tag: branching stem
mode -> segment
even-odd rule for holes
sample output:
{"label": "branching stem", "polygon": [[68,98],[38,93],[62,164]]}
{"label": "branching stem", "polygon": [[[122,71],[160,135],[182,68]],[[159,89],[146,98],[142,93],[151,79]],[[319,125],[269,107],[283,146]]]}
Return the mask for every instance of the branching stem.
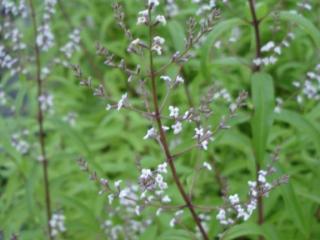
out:
{"label": "branching stem", "polygon": [[[150,72],[150,76],[152,87],[152,96],[155,114],[155,118],[160,136],[160,141],[163,147],[165,155],[173,177],[175,183],[193,218],[195,222],[198,227],[203,239],[210,240],[205,230],[202,225],[201,221],[196,212],[194,207],[181,182],[177,173],[173,158],[170,151],[165,133],[163,129],[160,113],[157,92],[156,76],[157,76],[154,66],[152,49],[153,33],[153,27],[151,23],[149,23],[149,56]],[[148,13],[149,17],[149,21],[151,21],[151,10],[149,7]]]}
{"label": "branching stem", "polygon": [[36,41],[37,39],[37,23],[35,10],[33,0],[29,0],[30,10],[31,10],[32,22],[34,34],[34,51],[36,63],[36,73],[37,91],[38,111],[37,115],[38,129],[39,133],[38,134],[40,149],[42,163],[43,171],[45,197],[45,201],[46,209],[47,219],[48,239],[53,240],[51,233],[51,228],[50,224],[51,212],[50,189],[49,185],[48,168],[48,162],[45,145],[44,117],[44,114],[39,99],[43,94],[43,82],[41,78],[41,67],[40,50],[38,45]]}
{"label": "branching stem", "polygon": [[[260,58],[261,56],[261,47],[260,30],[259,26],[260,24],[260,20],[258,20],[256,13],[255,4],[255,0],[248,0],[252,17],[252,25],[254,29],[255,34],[256,54],[256,58]],[[258,214],[258,218],[257,223],[260,225],[262,225],[264,221],[263,199],[263,196],[259,195],[257,201]],[[260,188],[258,178],[259,172],[261,168],[260,164],[256,161],[256,174],[258,186],[258,188]],[[253,71],[256,72],[260,71],[260,66],[254,66]],[[259,240],[264,240],[263,236],[259,236]]]}

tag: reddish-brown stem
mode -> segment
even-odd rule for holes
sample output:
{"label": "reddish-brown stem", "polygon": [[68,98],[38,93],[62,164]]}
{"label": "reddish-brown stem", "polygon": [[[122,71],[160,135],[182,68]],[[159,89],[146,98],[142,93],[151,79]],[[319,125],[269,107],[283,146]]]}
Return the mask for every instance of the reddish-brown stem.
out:
{"label": "reddish-brown stem", "polygon": [[[260,58],[261,56],[261,47],[260,30],[259,26],[260,24],[260,19],[259,21],[256,14],[255,5],[255,0],[248,0],[249,2],[250,10],[252,17],[252,23],[254,30],[255,34],[256,52],[256,58]],[[260,66],[255,65],[255,66],[253,69],[253,71],[258,71],[260,70]]]}
{"label": "reddish-brown stem", "polygon": [[[257,18],[255,6],[255,0],[247,0],[249,1],[251,16],[252,14],[252,23],[254,30],[255,34],[256,54],[256,58],[260,58],[261,56],[261,47],[260,30],[259,28],[260,22]],[[263,199],[261,195],[259,195],[257,201],[258,214],[258,218],[257,223],[260,225],[262,225],[264,221],[263,201]],[[257,161],[256,164],[256,174],[258,186],[260,189],[259,184],[258,177],[261,166]],[[253,69],[254,72],[260,71],[260,66],[255,66]],[[259,236],[259,240],[264,240],[263,236]]]}
{"label": "reddish-brown stem", "polygon": [[42,96],[43,92],[43,83],[41,77],[41,69],[40,50],[38,46],[36,41],[37,37],[37,23],[35,9],[32,0],[29,0],[30,10],[31,10],[32,22],[34,34],[34,51],[36,62],[36,72],[37,90],[38,112],[37,117],[39,136],[38,135],[39,140],[41,156],[43,171],[45,198],[46,211],[47,217],[48,239],[53,240],[51,233],[51,228],[50,224],[51,212],[50,189],[49,187],[48,166],[48,160],[46,155],[45,142],[44,119],[44,115],[41,107],[41,103],[39,100],[40,96]]}
{"label": "reddish-brown stem", "polygon": [[[157,94],[156,73],[154,66],[153,59],[152,47],[153,35],[153,27],[151,22],[149,24],[149,53],[150,75],[152,87],[152,96],[154,108],[156,122],[160,136],[160,142],[163,148],[166,159],[169,166],[175,183],[193,218],[195,222],[198,227],[203,239],[210,240],[205,230],[202,225],[201,221],[196,212],[194,207],[185,190],[181,182],[177,173],[173,158],[170,151],[165,133],[163,127],[160,114],[158,98]],[[151,10],[150,7],[148,12],[149,16],[149,21],[151,21]]]}

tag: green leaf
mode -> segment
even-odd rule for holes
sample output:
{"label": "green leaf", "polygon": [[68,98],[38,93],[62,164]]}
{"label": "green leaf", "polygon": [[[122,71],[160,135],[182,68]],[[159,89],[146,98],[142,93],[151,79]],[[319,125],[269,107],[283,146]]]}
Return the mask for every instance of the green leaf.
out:
{"label": "green leaf", "polygon": [[314,24],[309,20],[303,16],[302,15],[286,11],[282,11],[281,13],[280,11],[280,19],[284,20],[289,21],[298,25],[303,30],[308,34],[310,35],[314,42],[318,49],[319,47],[320,49],[320,32],[318,28],[314,26]]}
{"label": "green leaf", "polygon": [[170,34],[176,51],[177,50],[182,51],[185,45],[185,36],[183,27],[179,23],[179,22],[173,20],[169,22],[168,27]]}
{"label": "green leaf", "polygon": [[234,239],[239,237],[248,236],[253,236],[251,235],[260,236],[264,236],[267,240],[274,239],[262,226],[257,225],[253,223],[241,223],[243,224],[236,225],[228,230],[223,234],[221,239],[224,240],[229,240]]}
{"label": "green leaf", "polygon": [[307,226],[305,218],[302,207],[299,203],[297,199],[297,197],[293,188],[290,182],[281,188],[282,192],[282,195],[284,199],[286,208],[288,213],[288,215],[292,220],[300,232],[301,232],[306,238],[308,234],[307,231]]}
{"label": "green leaf", "polygon": [[252,99],[254,107],[254,113],[252,119],[252,132],[253,148],[256,160],[258,163],[262,164],[264,160],[265,156],[266,146],[269,134],[270,126],[271,128],[273,120],[274,100],[274,90],[273,81],[272,77],[268,74],[264,73],[255,73],[252,77],[251,85],[252,95]]}
{"label": "green leaf", "polygon": [[310,121],[302,115],[301,115],[296,112],[290,110],[286,110],[284,109],[279,113],[275,114],[275,118],[276,120],[288,123],[304,134],[310,139],[312,140],[312,142],[315,146],[318,152],[319,155],[320,153],[320,133],[318,129],[314,127]]}
{"label": "green leaf", "polygon": [[190,237],[190,232],[184,230],[180,230],[172,229],[173,230],[169,230],[160,235],[161,236],[156,239],[161,240],[178,240],[193,239],[191,235]]}
{"label": "green leaf", "polygon": [[234,28],[244,23],[240,18],[233,18],[231,19],[219,22],[214,28],[212,32],[208,35],[207,39],[201,51],[201,67],[202,73],[205,78],[210,78],[211,74],[210,61],[210,50],[214,43],[224,34]]}

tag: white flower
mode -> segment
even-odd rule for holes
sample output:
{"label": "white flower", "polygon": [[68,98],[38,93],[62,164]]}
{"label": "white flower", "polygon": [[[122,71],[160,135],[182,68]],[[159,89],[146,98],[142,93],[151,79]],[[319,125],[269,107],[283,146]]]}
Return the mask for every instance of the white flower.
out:
{"label": "white flower", "polygon": [[144,24],[146,24],[148,21],[148,10],[142,10],[144,11],[140,11],[138,14],[137,25]]}
{"label": "white flower", "polygon": [[114,199],[114,195],[113,194],[109,194],[108,197],[109,204],[113,204],[112,203]]}
{"label": "white flower", "polygon": [[229,109],[231,113],[234,113],[237,109],[238,108],[237,104],[233,103],[231,105],[230,103]]}
{"label": "white flower", "polygon": [[155,137],[156,136],[156,132],[154,128],[150,128],[149,130],[148,128],[147,134],[142,138],[145,140],[149,138]]}
{"label": "white flower", "polygon": [[167,164],[165,161],[163,164],[159,164],[157,168],[157,171],[160,173],[167,173]]}
{"label": "white flower", "polygon": [[267,172],[263,170],[260,170],[258,174],[258,181],[261,183],[266,183],[266,178]]}
{"label": "white flower", "polygon": [[159,15],[157,16],[156,17],[156,21],[164,25],[166,25],[166,19],[163,15]]}
{"label": "white flower", "polygon": [[208,148],[208,142],[209,141],[205,140],[201,142],[201,147],[205,150],[209,149]]}
{"label": "white flower", "polygon": [[203,167],[210,171],[212,171],[212,167],[208,162],[204,162],[203,165]]}
{"label": "white flower", "polygon": [[170,113],[169,116],[174,118],[178,118],[179,114],[179,108],[178,107],[170,106],[169,105],[169,109]]}
{"label": "white flower", "polygon": [[221,48],[221,41],[217,41],[218,42],[215,42],[214,46],[216,46],[214,47],[218,49]]}
{"label": "white flower", "polygon": [[137,20],[137,25],[145,24],[147,22],[147,18],[144,16],[139,16]]}
{"label": "white flower", "polygon": [[260,66],[262,63],[262,59],[261,58],[257,58],[253,60],[253,62],[256,66]]}
{"label": "white flower", "polygon": [[159,5],[159,0],[148,0],[148,5],[150,6],[154,6],[155,7]]}
{"label": "white flower", "polygon": [[120,100],[119,101],[117,105],[117,110],[119,111],[124,105],[127,99],[127,93],[126,93],[122,95]]}
{"label": "white flower", "polygon": [[262,53],[263,52],[267,52],[271,50],[271,49],[275,47],[275,45],[273,41],[270,41],[265,45],[261,48]]}
{"label": "white flower", "polygon": [[41,110],[43,111],[47,111],[51,109],[53,105],[53,96],[49,94],[45,95],[43,95],[39,96],[38,101],[40,102]]}
{"label": "white flower", "polygon": [[38,28],[38,34],[36,40],[37,45],[44,51],[48,51],[54,44],[54,36],[49,25],[48,24],[44,24]]}
{"label": "white flower", "polygon": [[155,180],[158,184],[163,182],[163,176],[159,174],[158,173],[155,179]]}
{"label": "white flower", "polygon": [[135,209],[136,216],[137,214],[139,217],[140,213],[140,206],[136,206]]}
{"label": "white flower", "polygon": [[281,48],[282,47],[278,46],[274,48],[274,52],[278,54],[279,56],[281,53]]}
{"label": "white flower", "polygon": [[167,183],[165,182],[159,182],[158,185],[161,190],[167,189],[168,187]]}
{"label": "white flower", "polygon": [[112,106],[109,104],[107,104],[105,109],[108,111],[112,109]]}
{"label": "white flower", "polygon": [[161,37],[157,36],[153,38],[152,50],[156,52],[159,55],[163,54],[162,53],[162,46],[165,42],[165,39]]}
{"label": "white flower", "polygon": [[220,209],[216,217],[218,221],[222,224],[226,225],[228,224],[226,220],[226,211],[224,209]]}
{"label": "white flower", "polygon": [[172,126],[173,131],[174,129],[174,134],[179,134],[182,130],[182,126],[181,122],[177,121],[179,122],[177,122],[173,125]]}
{"label": "white flower", "polygon": [[141,172],[140,178],[145,179],[146,179],[152,176],[152,171],[149,169],[142,169]]}
{"label": "white flower", "polygon": [[162,208],[158,208],[160,209],[157,209],[156,214],[156,216],[159,216],[161,214],[162,210]]}
{"label": "white flower", "polygon": [[160,76],[160,79],[165,80],[163,81],[171,82],[171,78],[168,76]]}
{"label": "white flower", "polygon": [[129,44],[129,48],[138,46],[140,42],[140,39],[138,38],[134,40]]}
{"label": "white flower", "polygon": [[176,79],[176,83],[184,83],[184,80],[179,74]]}
{"label": "white flower", "polygon": [[169,227],[174,227],[176,223],[176,219],[174,218],[173,217],[170,221],[169,225],[171,226]]}
{"label": "white flower", "polygon": [[123,180],[117,180],[114,184],[114,185],[117,189],[120,185],[122,181]]}
{"label": "white flower", "polygon": [[239,203],[240,202],[238,194],[234,194],[234,195],[229,196],[229,200],[232,205],[235,205]]}
{"label": "white flower", "polygon": [[162,198],[162,202],[167,203],[171,202],[171,198],[167,195]]}
{"label": "white flower", "polygon": [[52,230],[51,231],[51,235],[54,236],[58,235],[58,234],[66,231],[65,225],[64,224],[65,220],[65,216],[60,213],[55,213],[57,214],[53,214],[49,222],[50,226]]}
{"label": "white flower", "polygon": [[276,63],[278,59],[276,57],[272,56],[270,56],[269,59],[270,64],[272,64]]}
{"label": "white flower", "polygon": [[195,137],[199,138],[203,136],[204,134],[204,129],[201,127],[197,128],[195,128]]}
{"label": "white flower", "polygon": [[159,36],[157,36],[153,38],[153,43],[156,44],[163,45],[165,43],[165,39]]}

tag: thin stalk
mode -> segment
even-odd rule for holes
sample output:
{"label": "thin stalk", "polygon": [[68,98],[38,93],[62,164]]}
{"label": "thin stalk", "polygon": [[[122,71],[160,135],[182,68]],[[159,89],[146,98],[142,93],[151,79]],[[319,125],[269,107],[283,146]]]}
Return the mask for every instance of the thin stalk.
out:
{"label": "thin stalk", "polygon": [[[255,7],[255,0],[248,0],[249,2],[250,10],[252,17],[252,21],[251,23],[254,29],[255,34],[256,52],[256,58],[260,58],[261,56],[261,47],[260,30],[259,26],[260,24],[260,20],[257,19],[257,17]],[[253,69],[254,72],[256,72],[260,70],[260,66],[256,66],[255,64],[255,66]]]}
{"label": "thin stalk", "polygon": [[32,22],[34,34],[34,51],[36,62],[36,71],[37,93],[38,108],[37,112],[38,132],[39,130],[38,137],[42,161],[43,175],[44,180],[45,202],[46,209],[47,219],[48,239],[53,240],[51,233],[50,219],[51,217],[51,209],[50,192],[48,172],[48,161],[46,153],[45,142],[44,120],[44,116],[43,111],[41,107],[41,103],[39,100],[40,96],[42,96],[43,92],[43,83],[41,77],[41,67],[40,50],[38,46],[36,41],[37,37],[37,28],[38,30],[36,16],[33,0],[29,0],[29,3],[31,12]]}
{"label": "thin stalk", "polygon": [[[214,172],[215,178],[218,184],[219,192],[220,195],[222,196],[225,191],[224,189],[225,184],[223,183],[223,179],[221,175],[220,171],[217,166],[216,160],[214,158],[210,152],[209,157],[212,160],[209,162],[212,162],[214,166]],[[189,89],[188,83],[185,81],[183,85],[184,85],[184,88],[187,99],[188,100],[189,108],[191,108],[195,109],[195,107],[193,99]],[[196,122],[197,127],[199,128],[201,123],[200,122]],[[183,76],[184,74],[185,76],[183,69],[181,71]]]}
{"label": "thin stalk", "polygon": [[[156,77],[156,73],[153,60],[152,46],[153,36],[153,27],[151,22],[149,24],[149,53],[150,75],[152,87],[152,96],[155,114],[155,118],[160,136],[160,142],[163,147],[165,155],[173,177],[175,183],[193,218],[195,222],[198,227],[203,239],[209,240],[209,238],[201,223],[201,221],[196,212],[194,207],[185,190],[178,176],[174,162],[170,151],[165,133],[163,129],[159,107],[157,92]],[[151,21],[151,9],[149,7],[148,13],[149,17],[149,21]]]}
{"label": "thin stalk", "polygon": [[[257,18],[255,6],[255,0],[248,0],[252,17],[252,25],[254,29],[255,34],[256,54],[256,58],[260,58],[261,56],[261,45],[260,30],[259,26],[261,21]],[[264,217],[263,200],[263,196],[259,195],[257,200],[258,216],[257,223],[261,226],[264,222]],[[261,168],[260,164],[256,161],[256,174],[258,186],[258,188],[260,188],[258,178],[259,172]],[[253,72],[257,72],[260,71],[260,66],[256,66],[253,68]],[[259,240],[264,240],[263,236],[259,236]]]}

